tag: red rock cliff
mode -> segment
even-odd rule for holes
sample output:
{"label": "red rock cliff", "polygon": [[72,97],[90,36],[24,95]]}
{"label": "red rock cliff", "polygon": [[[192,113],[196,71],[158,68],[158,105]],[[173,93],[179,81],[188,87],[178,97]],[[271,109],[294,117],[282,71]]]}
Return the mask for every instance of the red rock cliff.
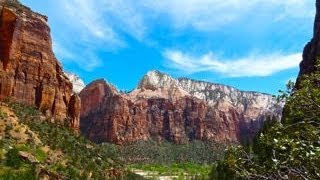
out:
{"label": "red rock cliff", "polygon": [[80,96],[82,101],[81,124],[80,122],[81,133],[96,142],[111,142],[119,144],[129,143],[140,140],[168,140],[177,143],[183,143],[192,140],[205,140],[219,142],[238,142],[243,140],[256,134],[265,120],[269,115],[279,117],[281,113],[281,106],[277,105],[270,95],[266,95],[252,92],[242,92],[230,87],[202,82],[198,82],[184,79],[178,80],[156,71],[147,74],[141,82],[138,88],[127,94],[118,92],[114,87],[103,80],[94,81],[81,91]]}
{"label": "red rock cliff", "polygon": [[[72,85],[64,73],[60,64],[55,57],[52,48],[52,42],[50,34],[50,29],[47,22],[47,17],[36,13],[14,0],[1,0],[0,3],[0,89],[0,99],[10,98],[22,103],[36,106],[48,116],[53,116],[67,124],[75,130],[79,130],[80,100],[76,95],[72,95]],[[66,123],[65,119],[68,119]]]}

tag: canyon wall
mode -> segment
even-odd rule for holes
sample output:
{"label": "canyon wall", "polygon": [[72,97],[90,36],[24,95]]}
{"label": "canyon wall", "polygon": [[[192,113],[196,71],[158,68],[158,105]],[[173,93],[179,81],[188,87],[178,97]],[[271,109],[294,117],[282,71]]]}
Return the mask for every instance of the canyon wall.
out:
{"label": "canyon wall", "polygon": [[136,89],[129,93],[119,93],[115,87],[103,80],[98,80],[91,83],[80,93],[82,103],[81,122],[80,126],[82,134],[96,142],[111,142],[119,144],[123,144],[143,140],[155,140],[160,141],[165,140],[172,141],[176,143],[184,143],[193,140],[199,140],[212,141],[221,143],[238,142],[251,138],[259,131],[265,121],[269,118],[279,119],[280,118],[283,105],[277,103],[275,99],[270,95],[253,92],[244,92],[228,86],[187,79],[175,79],[158,71],[152,71],[145,75]]}
{"label": "canyon wall", "polygon": [[80,102],[80,98],[72,94],[72,84],[63,72],[61,65],[55,57],[52,48],[52,42],[50,34],[50,29],[47,22],[47,17],[39,14],[32,11],[15,0],[1,0],[0,3],[0,99],[4,100],[8,98],[25,104],[38,107],[45,115],[52,116],[61,121],[60,123],[66,124],[77,131],[79,130]]}

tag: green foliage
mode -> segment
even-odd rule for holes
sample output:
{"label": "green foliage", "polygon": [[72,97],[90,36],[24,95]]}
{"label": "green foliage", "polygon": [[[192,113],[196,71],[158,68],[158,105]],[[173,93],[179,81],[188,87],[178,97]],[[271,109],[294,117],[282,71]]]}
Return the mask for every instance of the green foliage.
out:
{"label": "green foliage", "polygon": [[0,167],[0,180],[36,180],[36,177],[34,176],[35,172],[33,168],[32,167],[28,167],[23,169],[18,170],[8,169],[1,169]]}
{"label": "green foliage", "polygon": [[4,119],[8,118],[8,116],[6,112],[3,112],[0,108],[0,119]]}
{"label": "green foliage", "polygon": [[[40,149],[40,146],[35,144],[31,141],[24,145],[18,145],[15,140],[10,137],[1,141],[0,142],[1,148],[9,150],[5,155],[6,163],[4,164],[0,163],[0,179],[18,179],[21,177],[25,177],[22,179],[35,179],[37,175],[35,168],[40,168],[62,179],[113,179],[126,178],[127,175],[131,177],[137,177],[124,169],[117,158],[114,145],[102,144],[104,145],[96,145],[87,140],[83,137],[76,134],[62,125],[53,124],[46,121],[40,120],[41,113],[34,108],[15,103],[8,103],[18,117],[20,122],[29,127],[31,131],[37,134],[41,141],[41,147],[48,146],[54,152],[62,151],[62,158],[58,161],[49,160],[50,158],[44,151]],[[32,165],[20,160],[19,155],[19,151],[24,151],[31,154],[39,161],[41,165]],[[22,175],[17,178],[16,174]],[[117,173],[113,173],[115,169]]]}
{"label": "green foliage", "polygon": [[142,141],[118,147],[118,153],[121,158],[128,164],[130,169],[137,169],[152,173],[155,178],[160,175],[163,176],[175,176],[180,177],[177,179],[185,179],[187,176],[191,179],[208,179],[209,172],[212,166],[207,164],[212,164],[217,160],[222,158],[223,152],[227,145],[218,144],[210,142],[196,141],[192,141],[186,144],[181,144],[177,145],[170,142],[164,142],[148,141],[146,142]]}
{"label": "green foliage", "polygon": [[302,77],[299,82],[299,90],[293,90],[294,85],[290,82],[287,87],[287,91],[281,91],[278,100],[286,99],[286,106],[283,113],[282,121],[266,126],[259,135],[250,149],[241,146],[229,148],[225,155],[225,159],[212,169],[211,176],[212,179],[320,179],[320,85],[320,70],[313,73]]}
{"label": "green foliage", "polygon": [[291,97],[289,96],[291,96],[295,86],[295,83],[292,81],[290,79],[286,86],[286,90],[279,90],[279,94],[280,95],[276,96],[276,98],[278,102],[285,101]]}
{"label": "green foliage", "polygon": [[129,168],[134,169],[144,170],[145,171],[156,172],[160,175],[170,176],[181,175],[186,175],[192,177],[198,177],[207,178],[208,174],[209,174],[212,167],[213,166],[190,163],[191,162],[187,163],[175,163],[166,165],[156,164],[134,164],[129,166]]}
{"label": "green foliage", "polygon": [[12,167],[18,169],[22,164],[23,163],[19,157],[19,150],[17,148],[13,148],[9,150],[6,155],[6,165],[10,167]]}
{"label": "green foliage", "polygon": [[165,164],[163,165],[178,163],[187,163],[189,162],[197,164],[211,164],[222,157],[223,151],[228,145],[219,144],[211,142],[197,141],[192,141],[188,143],[184,144],[177,145],[170,142],[163,142],[159,143],[154,141],[148,141],[146,142],[142,141],[137,143],[128,144],[123,147],[119,147],[119,156],[124,159],[128,163],[141,164]]}
{"label": "green foliage", "polygon": [[[83,137],[73,133],[67,128],[62,125],[54,124],[46,121],[40,120],[41,113],[34,108],[11,102],[9,105],[14,111],[21,123],[28,126],[30,130],[37,134],[42,143],[41,146],[49,146],[50,149],[63,152],[63,160],[66,162],[54,162],[46,163],[50,157],[31,141],[24,145],[15,145],[15,140],[8,138],[4,144],[6,150],[10,145],[19,151],[30,152],[44,167],[47,171],[65,179],[86,179],[90,176],[95,179],[102,179],[111,178],[114,173],[108,169],[121,169],[120,176],[125,179],[141,179],[141,177],[124,170],[124,166],[119,164],[130,164],[134,163],[138,166],[149,167],[153,166],[162,170],[162,171],[182,173],[183,171],[191,174],[195,174],[202,176],[208,175],[210,167],[205,164],[211,164],[222,157],[222,153],[226,146],[209,142],[195,141],[186,144],[178,145],[168,142],[159,143],[154,141],[133,143],[125,146],[119,146],[106,143],[98,145],[92,143]],[[31,165],[21,162],[24,164],[12,163],[20,166],[16,171],[29,173]],[[8,169],[5,174],[10,174],[14,169]],[[9,157],[10,161],[17,160]],[[25,171],[21,169],[29,169],[29,171]],[[34,170],[33,174],[35,177],[36,173]],[[5,177],[0,174],[0,178]]]}

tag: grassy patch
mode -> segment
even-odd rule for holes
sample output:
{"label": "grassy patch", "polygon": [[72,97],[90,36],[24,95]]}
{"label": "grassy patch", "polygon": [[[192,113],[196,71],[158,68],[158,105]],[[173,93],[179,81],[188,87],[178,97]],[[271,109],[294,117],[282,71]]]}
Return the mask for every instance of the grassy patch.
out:
{"label": "grassy patch", "polygon": [[137,169],[147,171],[156,172],[160,175],[164,175],[171,176],[176,175],[180,176],[183,175],[188,176],[207,177],[210,172],[212,168],[212,166],[206,165],[197,164],[189,163],[182,163],[178,164],[174,163],[176,164],[165,165],[157,164],[134,164],[129,166],[130,169]]}
{"label": "grassy patch", "polygon": [[197,141],[193,141],[186,144],[179,145],[168,142],[159,143],[154,141],[150,141],[146,142],[138,142],[122,146],[118,146],[118,155],[128,166],[132,171],[141,170],[155,178],[162,176],[172,176],[178,179],[207,179],[214,163],[222,157],[223,152],[227,145],[222,145],[209,142]]}

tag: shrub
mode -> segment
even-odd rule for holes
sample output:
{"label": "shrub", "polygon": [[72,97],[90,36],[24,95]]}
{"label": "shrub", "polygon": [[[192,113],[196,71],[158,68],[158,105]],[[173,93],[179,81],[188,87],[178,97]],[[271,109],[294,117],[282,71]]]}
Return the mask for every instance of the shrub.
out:
{"label": "shrub", "polygon": [[34,169],[30,167],[27,168],[19,170],[11,170],[13,169],[1,170],[0,168],[0,179],[3,180],[36,180],[35,173]]}
{"label": "shrub", "polygon": [[19,152],[18,149],[14,148],[13,148],[9,150],[6,155],[6,165],[10,167],[12,167],[18,169],[22,164],[23,163],[19,156]]}
{"label": "shrub", "polygon": [[4,119],[8,118],[8,114],[0,109],[0,118]]}

